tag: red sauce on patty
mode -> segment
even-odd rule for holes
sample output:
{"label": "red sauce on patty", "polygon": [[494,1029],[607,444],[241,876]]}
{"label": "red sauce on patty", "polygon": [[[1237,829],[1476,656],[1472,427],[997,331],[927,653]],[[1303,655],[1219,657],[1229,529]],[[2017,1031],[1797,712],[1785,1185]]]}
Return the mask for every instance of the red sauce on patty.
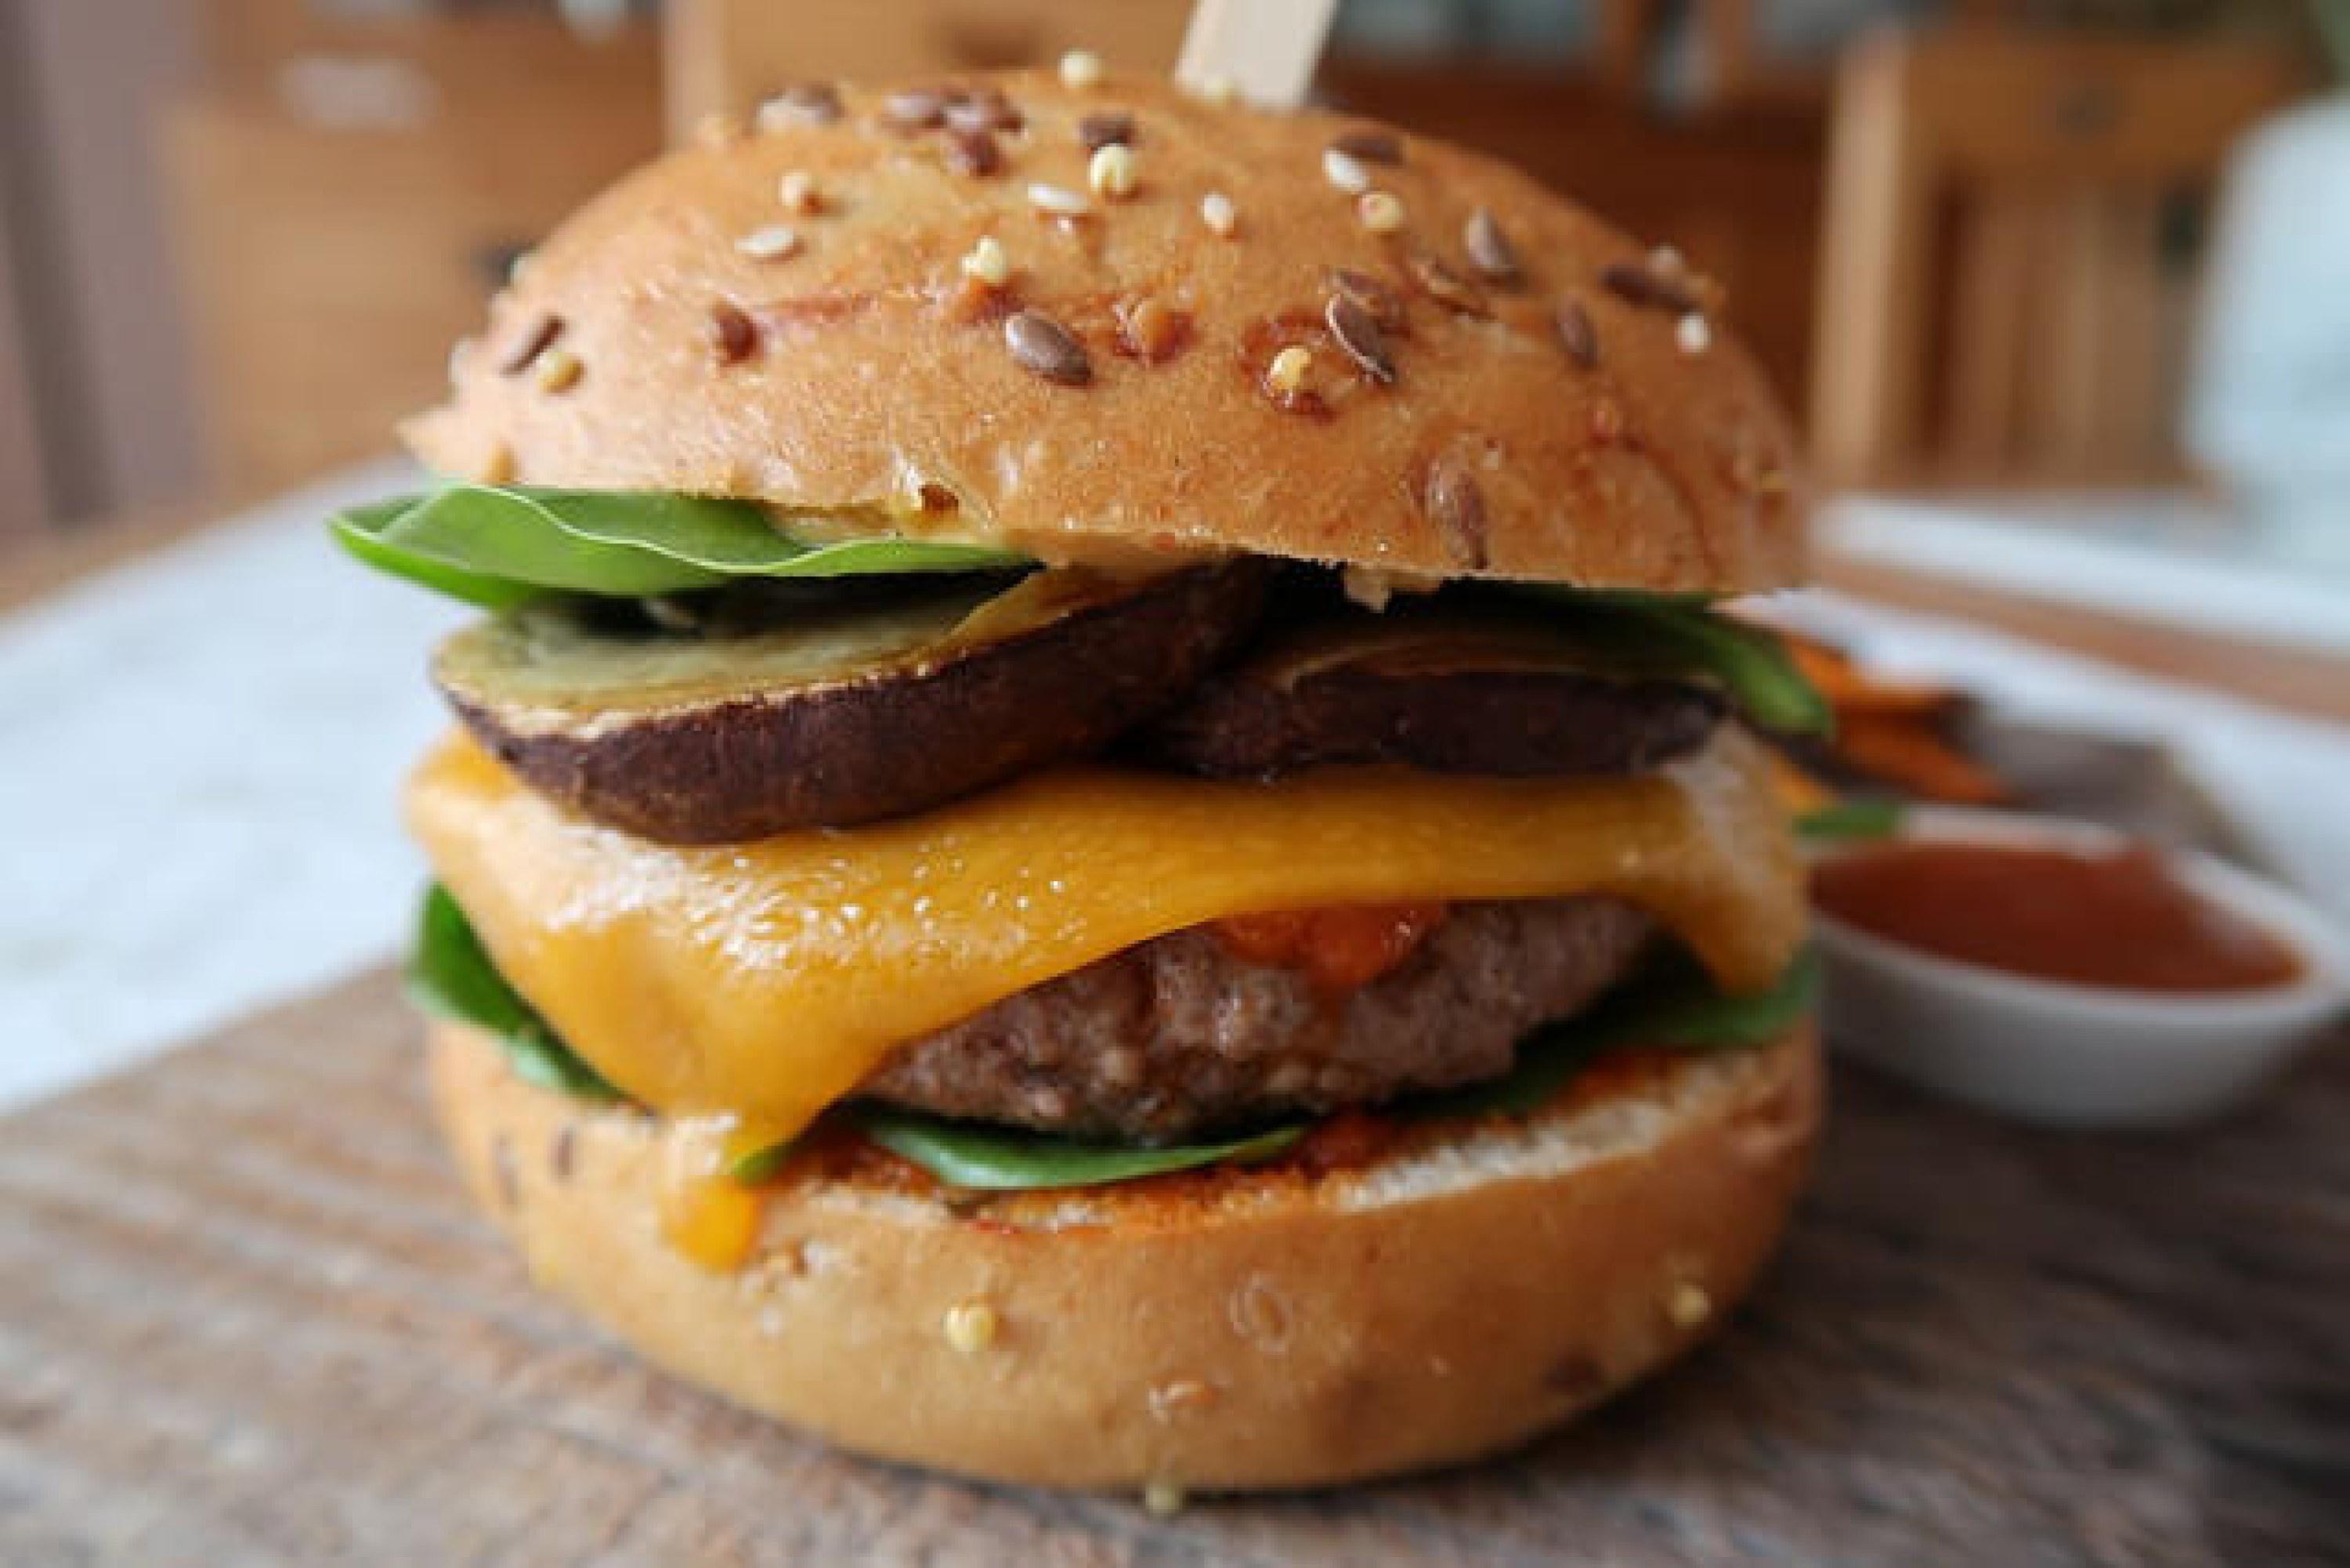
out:
{"label": "red sauce on patty", "polygon": [[1435,902],[1326,908],[1231,917],[1213,922],[1211,929],[1226,951],[1242,961],[1302,971],[1324,999],[1341,999],[1399,967],[1446,919],[1447,905]]}

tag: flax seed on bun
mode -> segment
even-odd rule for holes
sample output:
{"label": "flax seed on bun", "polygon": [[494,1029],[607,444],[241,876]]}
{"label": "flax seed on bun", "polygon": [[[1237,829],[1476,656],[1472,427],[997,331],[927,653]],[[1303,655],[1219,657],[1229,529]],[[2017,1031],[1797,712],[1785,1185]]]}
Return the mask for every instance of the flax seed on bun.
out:
{"label": "flax seed on bun", "polygon": [[1039,72],[896,89],[797,88],[744,126],[671,155],[618,185],[555,234],[495,303],[481,347],[457,363],[450,401],[407,427],[417,453],[443,472],[562,487],[695,492],[833,514],[847,524],[1009,542],[1051,559],[1235,551],[1351,564],[1416,576],[1492,576],[1658,590],[1739,592],[1789,586],[1802,571],[1794,437],[1704,279],[1499,163],[1432,140],[1326,113],[1273,113],[1209,103],[1154,80],[1114,75],[1076,86]]}

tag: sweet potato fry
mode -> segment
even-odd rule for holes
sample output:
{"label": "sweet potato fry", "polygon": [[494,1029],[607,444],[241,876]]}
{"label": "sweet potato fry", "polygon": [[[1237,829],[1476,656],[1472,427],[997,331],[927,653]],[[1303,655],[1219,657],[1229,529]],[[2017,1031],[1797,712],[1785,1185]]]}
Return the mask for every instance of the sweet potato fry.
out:
{"label": "sweet potato fry", "polygon": [[1789,649],[1800,670],[1824,695],[1839,715],[1873,713],[1913,716],[1935,721],[1954,713],[1967,701],[1964,694],[1953,689],[1919,682],[1890,680],[1867,673],[1845,651],[1808,640],[1787,639]]}
{"label": "sweet potato fry", "polygon": [[1879,713],[1840,712],[1835,748],[1838,759],[1857,773],[1927,800],[1957,805],[1994,805],[2012,800],[2012,793],[2003,781],[1955,748],[1927,722]]}

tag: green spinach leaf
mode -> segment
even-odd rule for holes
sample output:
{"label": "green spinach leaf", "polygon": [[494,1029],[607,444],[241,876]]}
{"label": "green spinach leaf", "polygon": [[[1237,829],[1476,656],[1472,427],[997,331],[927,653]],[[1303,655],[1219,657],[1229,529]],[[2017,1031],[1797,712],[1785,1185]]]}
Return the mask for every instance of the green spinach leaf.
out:
{"label": "green spinach leaf", "polygon": [[1804,839],[1816,844],[1888,837],[1898,832],[1904,816],[1903,804],[1893,800],[1856,798],[1836,801],[1803,814],[1796,819],[1796,832]]}
{"label": "green spinach leaf", "polygon": [[904,538],[866,538],[825,545],[802,544],[777,528],[764,508],[749,503],[659,493],[634,493],[454,484],[425,495],[399,498],[348,509],[329,520],[335,537],[359,560],[434,590],[494,610],[508,608],[550,590],[631,598],[712,587],[737,577],[815,578],[1001,568],[1026,564],[1024,556],[983,546]]}
{"label": "green spinach leaf", "polygon": [[1782,733],[1825,734],[1833,730],[1833,714],[1824,697],[1799,670],[1776,636],[1767,628],[1701,608],[1656,605],[1616,612],[1638,623],[1645,633],[1720,679],[1740,709],[1760,727]]}
{"label": "green spinach leaf", "polygon": [[972,1189],[1007,1190],[1078,1187],[1111,1183],[1227,1162],[1252,1164],[1287,1150],[1307,1129],[1290,1126],[1225,1142],[1159,1147],[1086,1142],[1042,1133],[962,1122],[879,1107],[858,1107],[853,1119],[867,1137],[951,1185]]}
{"label": "green spinach leaf", "polygon": [[370,566],[453,598],[495,612],[512,608],[539,596],[542,590],[411,551],[384,537],[394,521],[415,504],[411,497],[348,508],[329,518],[330,531],[346,551]]}
{"label": "green spinach leaf", "polygon": [[602,1102],[621,1099],[619,1092],[560,1041],[527,1001],[517,993],[496,970],[466,917],[446,889],[436,884],[428,889],[420,910],[414,949],[406,973],[409,992],[426,1012],[482,1029],[500,1042],[516,1075],[536,1085]]}

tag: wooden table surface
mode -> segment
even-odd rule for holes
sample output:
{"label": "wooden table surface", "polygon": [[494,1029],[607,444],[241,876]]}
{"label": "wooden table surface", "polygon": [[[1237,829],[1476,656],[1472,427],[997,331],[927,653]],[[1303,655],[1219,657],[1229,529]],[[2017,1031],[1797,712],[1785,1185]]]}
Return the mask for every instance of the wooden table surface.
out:
{"label": "wooden table surface", "polygon": [[520,1267],[466,1208],[423,1115],[414,1027],[381,974],[255,1020],[136,1073],[16,1115],[0,1131],[0,1557],[7,1564],[665,1564],[876,1562],[1072,1563],[1479,1563],[2316,1564],[2350,1551],[2350,1053],[2329,1050],[2252,1114],[2205,1135],[2120,1138],[2032,1134],[1948,1109],[1854,1071],[1841,1073],[1821,1172],[1780,1264],[1719,1340],[1674,1374],[1519,1458],[1439,1479],[1269,1502],[1201,1503],[1162,1521],[1125,1498],[1054,1496],[962,1485],[837,1456],[654,1376],[530,1290]]}

